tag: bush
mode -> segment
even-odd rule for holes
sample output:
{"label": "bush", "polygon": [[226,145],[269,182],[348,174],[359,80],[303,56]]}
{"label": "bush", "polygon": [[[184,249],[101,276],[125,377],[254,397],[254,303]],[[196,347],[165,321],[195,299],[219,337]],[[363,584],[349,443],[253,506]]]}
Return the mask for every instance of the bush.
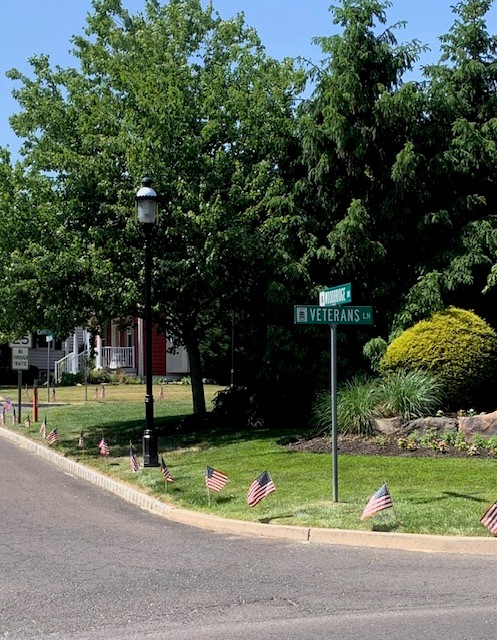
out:
{"label": "bush", "polygon": [[497,334],[486,322],[471,311],[451,307],[443,311],[435,313],[430,319],[421,321],[404,332],[390,343],[380,363],[381,373],[387,374],[402,369],[409,371],[424,370],[436,374],[443,385],[446,400],[451,408],[456,409],[462,405],[475,404],[485,408],[492,403],[491,395],[495,388],[495,382],[497,374]]}
{"label": "bush", "polygon": [[218,391],[213,398],[213,409],[212,413],[214,417],[222,422],[240,427],[257,428],[264,426],[264,421],[256,396],[248,388],[241,386],[234,386]]}
{"label": "bush", "polygon": [[64,372],[61,376],[61,380],[60,381],[59,386],[73,386],[84,383],[84,376],[83,372],[72,373],[68,372]]}

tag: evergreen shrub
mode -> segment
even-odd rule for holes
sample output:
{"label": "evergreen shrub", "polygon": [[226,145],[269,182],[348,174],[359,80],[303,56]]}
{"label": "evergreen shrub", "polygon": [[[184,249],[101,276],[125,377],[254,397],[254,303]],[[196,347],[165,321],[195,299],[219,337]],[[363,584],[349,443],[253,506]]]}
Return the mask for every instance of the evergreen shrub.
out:
{"label": "evergreen shrub", "polygon": [[442,382],[446,401],[450,409],[455,410],[465,406],[476,406],[495,409],[495,397],[497,374],[497,334],[484,320],[471,311],[453,307],[433,314],[431,318],[421,321],[401,334],[390,343],[380,363],[380,370],[383,375],[400,369],[409,370],[424,370],[436,374]]}

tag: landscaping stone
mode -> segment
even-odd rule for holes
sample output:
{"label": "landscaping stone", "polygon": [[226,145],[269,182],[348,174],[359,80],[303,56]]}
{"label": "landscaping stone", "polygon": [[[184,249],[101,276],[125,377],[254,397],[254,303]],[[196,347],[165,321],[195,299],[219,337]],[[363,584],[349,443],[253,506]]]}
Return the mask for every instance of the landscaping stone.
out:
{"label": "landscaping stone", "polygon": [[374,429],[378,432],[388,436],[398,434],[402,432],[403,422],[400,417],[394,417],[390,418],[377,418],[373,420]]}
{"label": "landscaping stone", "polygon": [[424,434],[427,430],[434,429],[440,434],[448,431],[451,432],[458,432],[458,421],[456,418],[446,417],[426,417],[424,418],[420,418],[409,421],[405,424],[402,430],[403,434],[408,434],[416,430]]}
{"label": "landscaping stone", "polygon": [[497,411],[491,413],[468,417],[459,417],[459,430],[466,439],[470,440],[472,436],[477,434],[487,439],[493,436],[497,435]]}

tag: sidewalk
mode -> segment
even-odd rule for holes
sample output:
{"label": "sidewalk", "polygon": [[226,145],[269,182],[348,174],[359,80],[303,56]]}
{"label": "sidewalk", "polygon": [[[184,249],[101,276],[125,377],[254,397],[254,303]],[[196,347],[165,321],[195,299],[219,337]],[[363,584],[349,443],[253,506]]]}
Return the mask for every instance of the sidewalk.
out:
{"label": "sidewalk", "polygon": [[149,512],[172,521],[216,532],[245,536],[260,537],[305,543],[328,544],[414,551],[476,555],[497,555],[497,538],[483,537],[423,535],[389,532],[370,532],[258,523],[221,518],[217,516],[185,510],[168,505],[126,484],[115,480],[64,456],[13,431],[0,427],[0,436],[55,464],[68,473],[86,480],[108,491]]}

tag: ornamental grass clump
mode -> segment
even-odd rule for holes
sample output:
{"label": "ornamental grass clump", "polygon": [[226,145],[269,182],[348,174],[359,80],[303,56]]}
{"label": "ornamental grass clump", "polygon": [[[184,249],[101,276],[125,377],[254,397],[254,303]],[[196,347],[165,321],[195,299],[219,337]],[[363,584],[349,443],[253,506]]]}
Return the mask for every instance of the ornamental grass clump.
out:
{"label": "ornamental grass clump", "polygon": [[[338,391],[337,410],[338,432],[343,435],[371,436],[375,430],[375,418],[399,416],[406,420],[427,415],[441,404],[442,386],[434,375],[421,371],[408,372],[397,371],[382,378],[370,378],[356,377],[342,385]],[[313,407],[311,423],[317,434],[331,432],[331,403],[330,392],[320,393]]]}
{"label": "ornamental grass clump", "polygon": [[[372,434],[374,430],[373,423],[375,416],[375,409],[378,403],[379,396],[377,382],[369,378],[356,377],[346,383],[338,390],[337,407],[338,432],[343,435],[350,434],[361,436],[367,436]],[[330,433],[332,424],[330,392],[324,391],[319,394],[314,404],[311,419],[311,425],[317,434]]]}
{"label": "ornamental grass clump", "polygon": [[376,414],[382,417],[388,417],[399,416],[407,420],[434,414],[441,405],[443,400],[443,385],[440,379],[435,375],[425,371],[419,370],[408,371],[399,369],[382,377],[377,384],[378,402],[376,409]]}

